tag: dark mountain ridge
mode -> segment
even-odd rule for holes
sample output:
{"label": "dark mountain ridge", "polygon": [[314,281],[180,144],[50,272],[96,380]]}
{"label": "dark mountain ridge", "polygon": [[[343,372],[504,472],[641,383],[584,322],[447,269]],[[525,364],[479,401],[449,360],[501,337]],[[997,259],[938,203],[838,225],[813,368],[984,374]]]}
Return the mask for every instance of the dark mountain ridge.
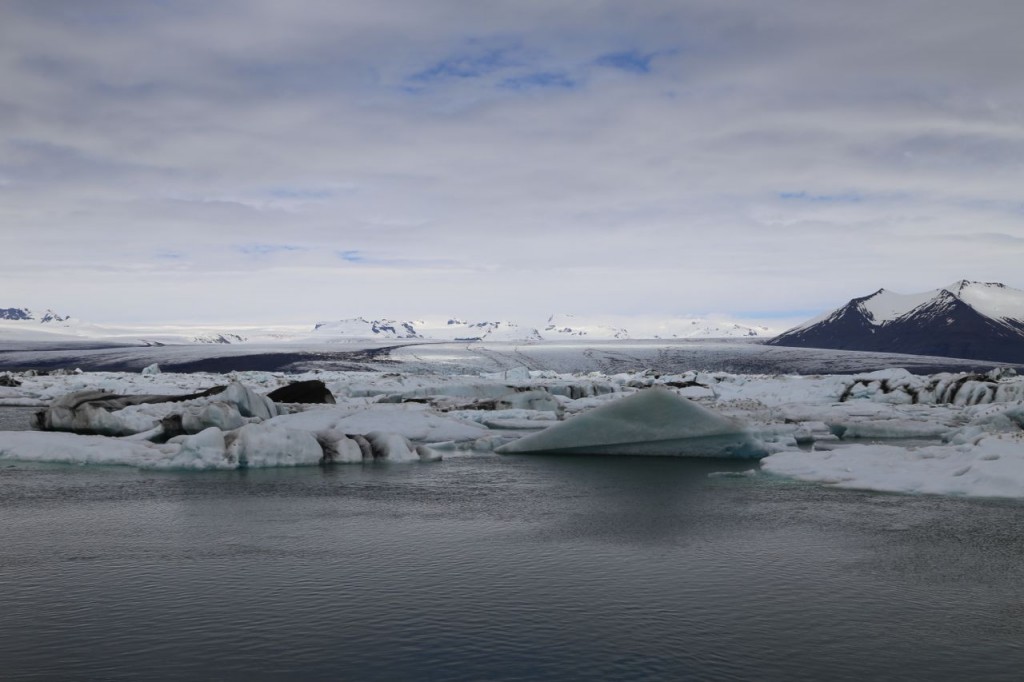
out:
{"label": "dark mountain ridge", "polygon": [[985,283],[963,280],[950,286],[922,294],[904,296],[881,289],[867,296],[855,298],[826,316],[807,322],[768,341],[769,345],[900,353],[1017,363],[1024,362],[1024,292],[996,283]]}
{"label": "dark mountain ridge", "polygon": [[0,308],[0,320],[23,321],[36,321],[41,323],[58,322],[68,321],[69,317],[60,315],[48,309],[41,313],[25,308]]}

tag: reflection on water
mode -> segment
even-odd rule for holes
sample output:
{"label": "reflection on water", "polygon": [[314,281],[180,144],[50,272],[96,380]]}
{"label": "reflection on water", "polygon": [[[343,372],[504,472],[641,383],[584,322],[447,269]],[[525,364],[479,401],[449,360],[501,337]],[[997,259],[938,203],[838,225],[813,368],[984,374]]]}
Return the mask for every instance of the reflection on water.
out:
{"label": "reflection on water", "polygon": [[1016,679],[1024,658],[1021,504],[887,495],[825,489],[763,477],[707,477],[714,471],[750,469],[751,464],[700,460],[480,455],[436,464],[169,474],[118,468],[0,464],[0,513],[4,542],[0,563],[0,654],[6,679],[48,678],[387,679]]}

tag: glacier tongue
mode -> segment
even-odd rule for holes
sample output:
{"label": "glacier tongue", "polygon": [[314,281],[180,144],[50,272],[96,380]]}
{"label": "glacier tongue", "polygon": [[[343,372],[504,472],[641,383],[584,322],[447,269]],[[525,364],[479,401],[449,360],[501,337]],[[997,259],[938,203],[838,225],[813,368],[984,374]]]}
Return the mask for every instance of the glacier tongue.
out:
{"label": "glacier tongue", "polygon": [[766,454],[764,446],[744,427],[664,388],[651,388],[594,409],[571,419],[497,448],[496,452],[503,454],[536,453],[690,456],[709,457],[760,457]]}

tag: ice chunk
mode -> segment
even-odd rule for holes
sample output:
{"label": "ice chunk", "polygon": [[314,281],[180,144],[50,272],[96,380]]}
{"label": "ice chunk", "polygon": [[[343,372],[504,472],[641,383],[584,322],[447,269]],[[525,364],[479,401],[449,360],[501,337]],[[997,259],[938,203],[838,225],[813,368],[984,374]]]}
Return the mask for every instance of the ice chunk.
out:
{"label": "ice chunk", "polygon": [[[237,462],[226,456],[224,434],[219,428],[209,427],[194,435],[183,435],[172,438],[162,450],[167,453],[167,458],[160,464],[166,468],[182,468],[207,469],[234,468]],[[177,451],[172,450],[174,445],[178,446]]]}
{"label": "ice chunk", "polygon": [[211,426],[226,431],[239,428],[248,422],[233,405],[223,402],[216,401],[192,406],[187,406],[181,414],[182,422],[182,427],[185,433],[192,434],[198,433]]}
{"label": "ice chunk", "polygon": [[552,395],[544,390],[530,390],[510,393],[503,396],[497,401],[496,406],[497,410],[514,409],[525,409],[537,411],[547,411],[557,413],[563,412],[562,404]]}
{"label": "ice chunk", "polygon": [[370,442],[373,449],[374,459],[386,459],[390,461],[413,461],[420,458],[414,447],[407,438],[399,434],[375,431],[365,434],[365,438]]}
{"label": "ice chunk", "polygon": [[262,467],[312,465],[320,463],[323,459],[324,453],[314,433],[285,428],[268,423],[252,423],[228,434],[224,442],[231,441],[227,444],[226,455],[229,461],[237,462],[239,467]]}
{"label": "ice chunk", "polygon": [[78,433],[118,436],[156,432],[161,420],[172,414],[179,414],[182,418],[182,427],[186,433],[196,433],[210,426],[226,429],[235,428],[251,420],[268,420],[278,414],[277,406],[272,401],[236,381],[223,388],[213,389],[199,394],[182,396],[162,395],[119,395],[100,390],[90,389],[73,392],[56,398],[47,410],[41,412],[37,417],[37,424],[42,430],[71,431]]}
{"label": "ice chunk", "polygon": [[166,463],[179,449],[175,446],[160,446],[146,442],[131,441],[94,435],[86,436],[64,433],[22,431],[18,432],[3,432],[0,441],[0,459],[79,464],[127,464],[148,468],[171,468]]}
{"label": "ice chunk", "polygon": [[591,410],[540,432],[526,436],[496,449],[501,454],[524,453],[564,453],[630,455],[661,455],[715,457],[760,457],[766,454],[764,446],[743,426],[662,388],[651,388]]}
{"label": "ice chunk", "polygon": [[318,407],[294,414],[281,416],[274,419],[274,423],[301,430],[320,431],[332,429],[349,434],[362,434],[374,431],[382,431],[398,433],[417,443],[427,443],[449,441],[470,441],[488,434],[486,429],[465,419],[437,413],[422,404],[401,404],[343,405]]}
{"label": "ice chunk", "polygon": [[1024,498],[1024,434],[1017,432],[983,436],[973,443],[936,445],[917,448],[904,448],[887,445],[858,445],[842,447],[828,451],[786,451],[771,455],[761,461],[762,470],[773,474],[845,488],[862,489],[891,492]]}
{"label": "ice chunk", "polygon": [[316,432],[315,436],[322,449],[325,463],[357,463],[372,458],[372,451],[366,456],[359,441],[341,432],[331,429]]}
{"label": "ice chunk", "polygon": [[945,435],[949,430],[947,426],[941,423],[920,420],[900,419],[883,419],[850,423],[845,425],[834,425],[832,430],[844,440],[856,438],[869,439],[931,438],[939,438]]}
{"label": "ice chunk", "polygon": [[221,393],[217,395],[216,399],[236,406],[242,417],[252,417],[267,420],[278,415],[279,411],[273,401],[265,396],[259,395],[239,382],[231,382]]}

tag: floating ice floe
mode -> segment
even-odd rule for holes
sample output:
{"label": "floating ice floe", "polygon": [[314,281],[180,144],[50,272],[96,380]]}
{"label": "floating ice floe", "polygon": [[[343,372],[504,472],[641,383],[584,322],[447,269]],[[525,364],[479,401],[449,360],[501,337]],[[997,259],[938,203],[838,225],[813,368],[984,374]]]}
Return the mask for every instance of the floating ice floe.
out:
{"label": "floating ice floe", "polygon": [[631,455],[649,455],[756,458],[767,454],[767,449],[746,428],[664,388],[651,388],[591,410],[537,433],[526,436],[496,449],[501,454],[526,453],[553,453]]}
{"label": "floating ice floe", "polygon": [[824,451],[806,451],[792,450],[774,454],[760,461],[762,470],[773,474],[845,488],[891,492],[1003,497],[1024,497],[1024,431],[983,436],[976,442],[961,444],[941,444],[907,448],[883,444],[843,446]]}
{"label": "floating ice floe", "polygon": [[[776,453],[760,461],[762,470],[778,475],[840,487],[888,492],[1007,497],[1024,497],[1024,401],[969,406],[956,413],[959,427],[946,429],[941,443],[903,447],[885,443],[859,444],[839,443],[808,451],[790,450]],[[903,424],[894,432],[901,436],[913,436]],[[872,422],[857,425],[862,434]]]}

